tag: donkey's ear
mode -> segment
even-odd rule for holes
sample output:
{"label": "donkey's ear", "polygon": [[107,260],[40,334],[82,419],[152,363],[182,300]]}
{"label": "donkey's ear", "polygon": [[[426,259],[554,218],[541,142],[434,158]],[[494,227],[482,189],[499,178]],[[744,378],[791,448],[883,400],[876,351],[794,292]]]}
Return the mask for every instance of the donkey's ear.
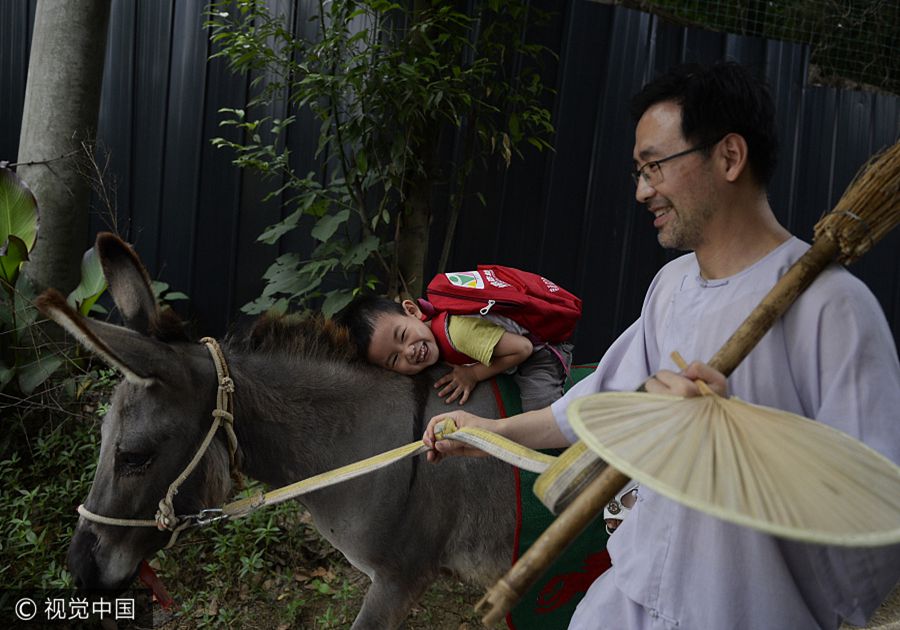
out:
{"label": "donkey's ear", "polygon": [[61,326],[71,334],[85,347],[102,358],[106,363],[122,372],[128,382],[140,385],[147,386],[155,382],[154,375],[159,373],[154,366],[166,365],[168,347],[163,343],[126,328],[89,319],[82,316],[69,306],[64,297],[54,289],[49,289],[36,299],[35,305],[41,312]]}
{"label": "donkey's ear", "polygon": [[95,249],[99,257],[112,297],[120,312],[127,327],[143,335],[147,335],[156,328],[160,317],[160,310],[152,290],[149,275],[132,247],[117,236],[109,232],[102,232],[97,235]]}

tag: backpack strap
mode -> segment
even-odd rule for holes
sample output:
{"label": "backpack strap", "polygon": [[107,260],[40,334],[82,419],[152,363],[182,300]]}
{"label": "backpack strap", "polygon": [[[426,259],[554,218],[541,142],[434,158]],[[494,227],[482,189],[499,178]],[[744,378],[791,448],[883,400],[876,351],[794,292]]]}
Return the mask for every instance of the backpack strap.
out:
{"label": "backpack strap", "polygon": [[440,312],[428,321],[437,344],[440,354],[442,360],[454,365],[463,365],[478,362],[474,359],[459,351],[452,344],[448,332],[448,318],[449,314],[446,312]]}
{"label": "backpack strap", "polygon": [[546,342],[541,341],[529,334],[528,339],[532,342],[535,353],[541,348],[546,347],[549,352],[555,356],[560,363],[567,378],[571,377],[570,370],[570,366],[556,345]]}

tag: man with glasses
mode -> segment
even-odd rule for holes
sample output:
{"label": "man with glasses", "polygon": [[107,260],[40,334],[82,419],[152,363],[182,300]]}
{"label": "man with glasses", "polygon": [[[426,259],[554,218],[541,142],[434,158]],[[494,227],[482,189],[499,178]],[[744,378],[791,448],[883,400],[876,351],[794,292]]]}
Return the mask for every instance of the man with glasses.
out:
{"label": "man with glasses", "polygon": [[[650,83],[632,100],[632,112],[637,122],[633,155],[637,198],[651,214],[661,246],[691,252],[665,265],[651,282],[640,317],[610,347],[595,372],[549,408],[502,420],[487,420],[458,412],[452,414],[458,425],[482,426],[532,447],[562,447],[576,440],[565,414],[569,404],[578,397],[600,391],[632,391],[643,382],[649,392],[688,396],[700,394],[692,379],[704,379],[718,393],[814,418],[858,438],[896,462],[900,461],[900,365],[888,325],[873,294],[858,280],[837,264],[823,272],[728,379],[702,362],[713,355],[791,264],[809,248],[779,224],[769,204],[766,187],[774,170],[777,150],[773,103],[765,86],[738,64],[722,63],[707,67],[682,65]],[[838,628],[842,619],[863,624],[900,578],[900,546],[875,549],[831,548],[783,540],[697,512],[641,487],[634,507],[607,544],[614,566],[593,584],[572,618],[571,628],[650,629],[774,629]],[[478,452],[449,441],[434,442],[433,428],[447,413],[432,420],[423,439],[435,449],[428,458]],[[697,360],[680,374],[669,355],[675,351]]]}

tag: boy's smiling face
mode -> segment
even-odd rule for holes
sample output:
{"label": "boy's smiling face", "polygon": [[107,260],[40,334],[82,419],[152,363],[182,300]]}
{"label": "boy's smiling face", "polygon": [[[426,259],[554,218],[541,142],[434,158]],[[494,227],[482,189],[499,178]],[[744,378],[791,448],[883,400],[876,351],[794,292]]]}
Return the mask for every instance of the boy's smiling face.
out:
{"label": "boy's smiling face", "polygon": [[381,315],[375,322],[367,354],[368,361],[374,364],[405,375],[414,375],[436,363],[439,358],[439,351],[433,334],[428,324],[421,319],[421,312],[416,304],[410,300],[405,300],[402,305],[406,314],[393,313]]}

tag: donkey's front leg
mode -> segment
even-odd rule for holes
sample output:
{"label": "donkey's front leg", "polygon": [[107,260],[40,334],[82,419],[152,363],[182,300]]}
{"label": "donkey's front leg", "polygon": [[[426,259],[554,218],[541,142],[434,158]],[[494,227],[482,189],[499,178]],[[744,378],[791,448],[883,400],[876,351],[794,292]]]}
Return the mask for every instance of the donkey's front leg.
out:
{"label": "donkey's front leg", "polygon": [[376,574],[366,594],[361,608],[352,626],[352,630],[392,630],[401,626],[415,603],[437,576],[431,571],[425,570],[420,572],[412,571],[389,575],[384,573]]}

